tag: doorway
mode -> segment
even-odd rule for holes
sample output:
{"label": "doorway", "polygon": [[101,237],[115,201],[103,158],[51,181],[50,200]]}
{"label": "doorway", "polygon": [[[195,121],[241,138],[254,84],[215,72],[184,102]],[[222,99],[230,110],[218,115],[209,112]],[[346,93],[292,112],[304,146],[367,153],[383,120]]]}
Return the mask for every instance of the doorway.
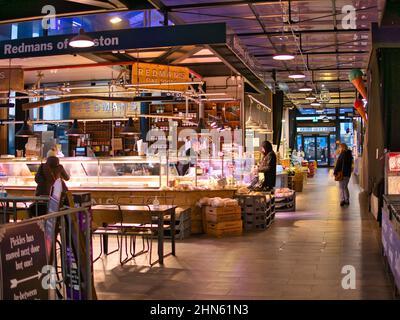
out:
{"label": "doorway", "polygon": [[304,152],[305,156],[305,160],[312,161],[317,161],[318,167],[324,167],[333,166],[335,157],[333,149],[332,151],[332,146],[335,145],[335,135],[299,135],[297,141],[300,142],[301,140],[301,146]]}

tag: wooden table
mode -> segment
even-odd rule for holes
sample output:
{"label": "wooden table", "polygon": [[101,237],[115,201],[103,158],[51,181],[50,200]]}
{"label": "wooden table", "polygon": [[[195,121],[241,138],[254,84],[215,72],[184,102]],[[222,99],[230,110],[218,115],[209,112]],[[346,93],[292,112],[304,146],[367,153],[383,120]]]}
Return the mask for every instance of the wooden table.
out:
{"label": "wooden table", "polygon": [[[163,258],[170,254],[164,255],[164,220],[166,216],[170,216],[171,240],[171,254],[175,256],[175,210],[177,206],[171,205],[161,205],[157,206],[151,205],[147,206],[143,205],[96,205],[91,207],[93,213],[93,217],[97,214],[108,212],[114,212],[117,214],[121,211],[119,210],[135,213],[149,212],[153,217],[157,217],[158,227],[158,251],[159,263],[163,265]],[[104,242],[104,251],[107,252],[107,246]],[[106,243],[108,241],[107,237],[104,237]]]}
{"label": "wooden table", "polygon": [[[24,203],[25,205],[32,202],[36,204],[36,217],[38,213],[38,203],[41,202],[46,202],[50,199],[49,198],[48,196],[14,196],[8,195],[6,196],[0,196],[0,203],[2,204],[3,208],[3,223],[7,223],[8,221],[8,216],[7,212],[10,206],[9,204],[12,203],[13,205],[13,216],[15,222],[17,219],[17,215],[18,203]],[[28,210],[28,207],[24,207],[27,208]]]}

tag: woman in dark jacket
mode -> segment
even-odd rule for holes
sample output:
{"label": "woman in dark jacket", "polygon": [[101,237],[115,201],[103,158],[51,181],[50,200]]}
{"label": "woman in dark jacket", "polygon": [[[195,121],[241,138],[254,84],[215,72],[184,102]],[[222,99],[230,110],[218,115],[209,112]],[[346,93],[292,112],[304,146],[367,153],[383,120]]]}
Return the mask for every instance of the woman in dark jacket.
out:
{"label": "woman in dark jacket", "polygon": [[35,177],[35,180],[37,184],[36,192],[36,196],[49,196],[51,188],[56,180],[60,178],[66,181],[68,181],[70,177],[69,176],[62,165],[59,163],[59,159],[54,155],[50,153],[48,155],[46,163],[41,164]]}
{"label": "woman in dark jacket", "polygon": [[277,160],[275,152],[273,151],[272,144],[268,141],[264,141],[262,145],[261,154],[262,152],[262,158],[260,163],[258,167],[258,172],[264,173],[264,180],[262,186],[263,190],[271,190],[275,187],[276,181],[276,170]]}
{"label": "woman in dark jacket", "polygon": [[349,201],[350,195],[349,191],[348,186],[352,172],[353,166],[353,158],[351,150],[349,150],[347,145],[343,142],[339,147],[340,152],[334,169],[334,175],[336,178],[341,171],[342,173],[342,179],[337,182],[339,182],[340,196],[340,206],[349,205]]}

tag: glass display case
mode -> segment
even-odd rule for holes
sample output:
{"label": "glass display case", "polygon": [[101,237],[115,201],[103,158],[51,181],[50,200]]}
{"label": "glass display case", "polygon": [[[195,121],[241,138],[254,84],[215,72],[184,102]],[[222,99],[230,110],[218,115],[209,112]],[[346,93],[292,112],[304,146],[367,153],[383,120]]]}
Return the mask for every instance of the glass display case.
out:
{"label": "glass display case", "polygon": [[167,183],[168,187],[173,187],[189,185],[199,187],[233,187],[240,186],[244,184],[248,184],[251,180],[251,170],[254,162],[249,159],[236,159],[220,157],[216,158],[178,157],[169,157],[167,161],[168,165]]}
{"label": "glass display case", "polygon": [[[71,188],[116,188],[143,189],[152,188],[157,189],[161,188],[163,171],[160,158],[158,157],[151,158],[145,157],[126,157],[94,158],[80,157],[66,158],[60,158],[60,162],[70,176],[67,186]],[[36,185],[34,178],[39,167],[43,160],[37,159],[13,158],[0,159],[0,185],[4,185],[4,187],[35,187]]]}

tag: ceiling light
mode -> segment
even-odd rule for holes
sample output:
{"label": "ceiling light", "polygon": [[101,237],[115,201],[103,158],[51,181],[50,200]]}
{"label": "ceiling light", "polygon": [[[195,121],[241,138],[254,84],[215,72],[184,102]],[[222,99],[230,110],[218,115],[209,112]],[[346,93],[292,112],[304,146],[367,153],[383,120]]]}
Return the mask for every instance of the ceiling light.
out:
{"label": "ceiling light", "polygon": [[206,126],[204,119],[205,118],[200,118],[197,126],[196,131],[199,134],[203,132],[201,131],[207,129]]}
{"label": "ceiling light", "polygon": [[133,118],[131,117],[129,117],[128,122],[121,131],[120,134],[121,135],[128,135],[126,136],[135,135],[139,135],[140,133],[135,130],[134,125]]}
{"label": "ceiling light", "polygon": [[287,46],[283,44],[280,51],[276,54],[273,57],[274,60],[284,61],[288,60],[292,60],[296,57],[293,54],[289,53],[286,47]]}
{"label": "ceiling light", "polygon": [[317,99],[316,98],[311,92],[304,98],[307,100],[313,101]]}
{"label": "ceiling light", "polygon": [[92,47],[94,46],[94,42],[92,38],[86,35],[83,28],[81,28],[78,35],[74,36],[69,42],[69,44],[71,47],[78,48],[85,48]]}
{"label": "ceiling light", "polygon": [[316,107],[318,107],[322,105],[320,103],[315,101],[316,102],[313,102],[309,105]]}
{"label": "ceiling light", "polygon": [[305,78],[305,75],[303,73],[299,72],[295,72],[291,74],[288,77],[292,79],[301,79]]}
{"label": "ceiling light", "polygon": [[306,84],[301,88],[300,87],[299,91],[304,92],[311,92],[313,90],[310,86],[309,88]]}
{"label": "ceiling light", "polygon": [[84,133],[82,129],[80,129],[78,123],[77,119],[74,119],[73,123],[70,129],[67,130],[66,133],[67,136],[79,136],[83,134]]}
{"label": "ceiling light", "polygon": [[110,21],[112,24],[116,24],[122,21],[123,20],[119,17],[118,16],[111,18]]}
{"label": "ceiling light", "polygon": [[27,120],[24,120],[24,122],[22,126],[19,131],[14,135],[17,137],[27,137],[34,136],[34,132],[32,131],[31,127],[28,123]]}

